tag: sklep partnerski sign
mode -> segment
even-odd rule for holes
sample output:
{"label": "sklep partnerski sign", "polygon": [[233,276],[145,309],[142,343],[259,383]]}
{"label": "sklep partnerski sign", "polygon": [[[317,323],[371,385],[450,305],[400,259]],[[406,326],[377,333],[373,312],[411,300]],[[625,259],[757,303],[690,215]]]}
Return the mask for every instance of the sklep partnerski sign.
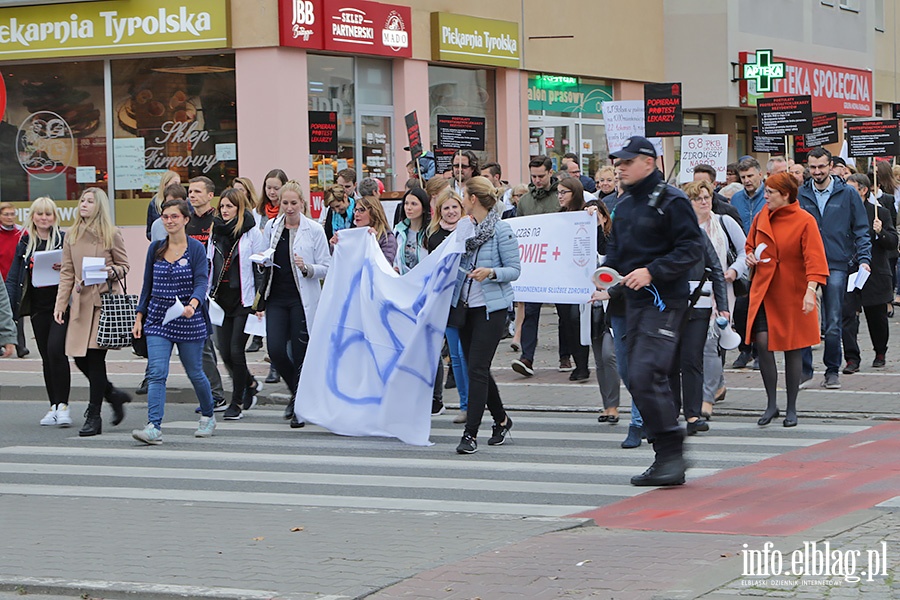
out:
{"label": "sklep partnerski sign", "polygon": [[300,48],[382,56],[412,58],[411,34],[411,11],[409,7],[359,0],[279,0],[280,45]]}

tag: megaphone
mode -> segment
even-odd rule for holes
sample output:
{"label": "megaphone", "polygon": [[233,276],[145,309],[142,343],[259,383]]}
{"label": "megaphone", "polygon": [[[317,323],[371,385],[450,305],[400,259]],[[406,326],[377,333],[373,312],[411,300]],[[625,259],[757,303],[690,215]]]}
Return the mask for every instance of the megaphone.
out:
{"label": "megaphone", "polygon": [[715,320],[717,325],[721,330],[718,343],[720,347],[726,350],[731,350],[737,348],[740,344],[742,340],[741,336],[733,330],[728,320],[723,317],[719,317]]}
{"label": "megaphone", "polygon": [[620,283],[623,278],[615,269],[608,267],[599,267],[594,273],[592,277],[592,281],[598,289],[607,289]]}

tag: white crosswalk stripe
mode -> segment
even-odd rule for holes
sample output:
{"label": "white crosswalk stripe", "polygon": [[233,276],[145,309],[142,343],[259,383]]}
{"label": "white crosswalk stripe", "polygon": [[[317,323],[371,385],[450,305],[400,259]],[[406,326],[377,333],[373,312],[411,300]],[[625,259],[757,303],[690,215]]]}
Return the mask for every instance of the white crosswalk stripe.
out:
{"label": "white crosswalk stripe", "polygon": [[[594,414],[515,413],[511,441],[501,447],[489,447],[483,434],[477,455],[459,457],[454,450],[462,430],[445,417],[433,420],[432,447],[410,447],[394,440],[340,437],[314,426],[291,431],[275,409],[253,410],[240,422],[220,422],[216,437],[204,441],[193,438],[196,421],[176,420],[163,424],[164,445],[150,448],[134,442],[126,431],[111,430],[96,438],[78,438],[76,432],[55,445],[13,445],[0,448],[0,494],[133,499],[436,512],[452,512],[558,518],[650,491],[629,485],[629,479],[652,463],[652,449],[645,443],[638,449],[624,450],[619,446],[627,431],[626,416],[616,427],[597,423]],[[804,423],[794,430],[775,427],[760,429],[750,420],[716,420],[709,432],[689,438],[686,446],[693,466],[688,473],[689,481],[729,468],[749,464],[867,428],[857,423]]]}

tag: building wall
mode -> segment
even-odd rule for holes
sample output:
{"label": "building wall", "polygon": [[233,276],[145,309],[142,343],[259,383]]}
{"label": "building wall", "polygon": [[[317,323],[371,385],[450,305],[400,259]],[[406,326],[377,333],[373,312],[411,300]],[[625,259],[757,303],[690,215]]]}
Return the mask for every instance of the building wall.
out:
{"label": "building wall", "polygon": [[[897,73],[900,68],[900,44],[898,44],[897,36],[900,31],[900,8],[895,0],[883,0],[876,2],[879,8],[883,7],[884,15],[883,21],[884,32],[875,31],[875,67],[874,78],[875,98],[877,102],[894,103],[900,103],[900,84]],[[888,117],[893,115],[884,115]]]}
{"label": "building wall", "polygon": [[819,63],[862,69],[872,69],[875,64],[875,0],[861,0],[859,13],[841,9],[836,0],[833,7],[824,5],[818,0],[664,0],[666,80],[683,82],[684,106],[689,110],[722,107],[739,108],[739,88],[737,82],[732,82],[732,63],[738,62],[738,52],[770,48],[779,56]]}

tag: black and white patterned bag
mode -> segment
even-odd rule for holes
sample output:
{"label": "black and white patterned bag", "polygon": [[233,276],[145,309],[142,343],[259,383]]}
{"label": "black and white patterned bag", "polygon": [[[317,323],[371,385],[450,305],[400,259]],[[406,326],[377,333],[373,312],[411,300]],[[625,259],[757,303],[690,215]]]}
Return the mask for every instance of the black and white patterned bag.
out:
{"label": "black and white patterned bag", "polygon": [[96,344],[102,348],[117,349],[131,346],[133,342],[132,331],[134,325],[138,300],[137,296],[128,294],[124,283],[116,274],[116,279],[125,293],[113,293],[112,284],[108,284],[109,292],[101,295],[101,311]]}

